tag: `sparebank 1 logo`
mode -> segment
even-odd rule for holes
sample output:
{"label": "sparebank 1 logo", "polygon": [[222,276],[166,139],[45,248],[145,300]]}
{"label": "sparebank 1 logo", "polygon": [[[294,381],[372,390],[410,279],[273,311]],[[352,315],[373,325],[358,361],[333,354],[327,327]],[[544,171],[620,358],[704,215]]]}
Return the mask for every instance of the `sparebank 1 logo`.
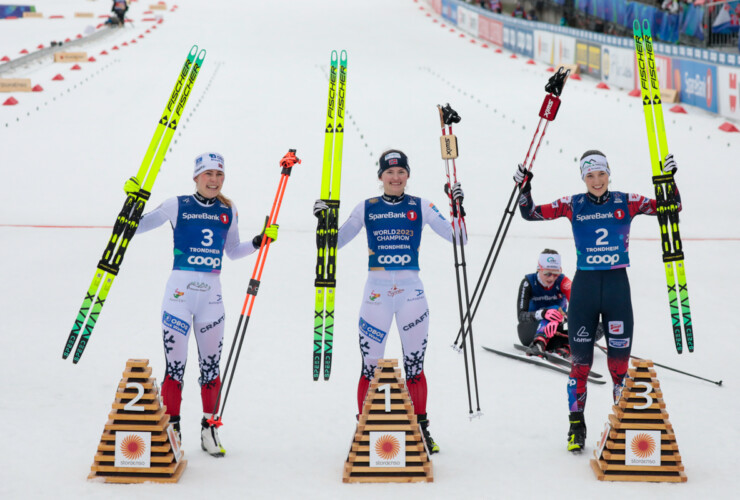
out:
{"label": "sparebank 1 logo", "polygon": [[634,436],[630,443],[630,447],[633,453],[638,457],[642,459],[648,458],[652,456],[656,449],[656,442],[651,435],[643,433],[639,433]]}
{"label": "sparebank 1 logo", "polygon": [[396,437],[387,434],[380,437],[375,444],[375,451],[379,458],[386,460],[392,460],[396,458],[400,451],[400,443]]}
{"label": "sparebank 1 logo", "polygon": [[137,460],[146,452],[146,444],[144,440],[140,435],[132,434],[123,439],[120,444],[120,450],[126,459],[131,460]]}

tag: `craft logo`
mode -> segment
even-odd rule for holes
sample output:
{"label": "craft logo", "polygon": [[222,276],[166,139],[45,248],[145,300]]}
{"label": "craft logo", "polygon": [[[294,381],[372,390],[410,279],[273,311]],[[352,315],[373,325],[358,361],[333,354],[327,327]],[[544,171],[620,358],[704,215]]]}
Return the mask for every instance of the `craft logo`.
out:
{"label": "craft logo", "polygon": [[222,213],[219,218],[223,224],[228,224],[229,222],[229,218],[228,214],[224,213]]}
{"label": "craft logo", "polygon": [[661,466],[661,458],[660,443],[661,435],[660,431],[634,430],[626,430],[626,439],[627,443],[625,457],[625,465],[642,466]]}
{"label": "craft logo", "polygon": [[615,209],[614,215],[617,220],[622,220],[625,216],[625,212],[621,209],[617,209],[616,211]]}
{"label": "craft logo", "polygon": [[608,324],[609,333],[615,335],[620,335],[624,333],[624,322],[622,321],[610,321]]}
{"label": "craft logo", "polygon": [[151,432],[133,432],[117,431],[116,436],[115,467],[131,467],[146,468],[150,467],[151,449]]}
{"label": "craft logo", "polygon": [[373,290],[370,295],[369,298],[370,301],[374,301],[380,297],[382,295],[378,293],[373,292],[375,291]]}
{"label": "craft logo", "polygon": [[370,467],[405,467],[405,432],[370,432]]}
{"label": "craft logo", "polygon": [[178,299],[184,295],[184,292],[178,291],[180,290],[176,288],[174,295],[174,298],[177,299]]}
{"label": "craft logo", "polygon": [[417,214],[415,211],[411,210],[412,211],[408,211],[406,214],[407,219],[411,221],[415,221],[417,218]]}

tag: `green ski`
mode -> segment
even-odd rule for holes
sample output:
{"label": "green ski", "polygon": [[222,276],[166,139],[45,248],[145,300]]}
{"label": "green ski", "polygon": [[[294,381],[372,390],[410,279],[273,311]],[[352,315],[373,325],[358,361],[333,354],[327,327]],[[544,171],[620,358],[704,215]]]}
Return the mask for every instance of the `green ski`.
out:
{"label": "green ski", "polygon": [[72,362],[77,363],[82,355],[116,276],[128,245],[135,232],[169,146],[206,55],[206,50],[198,50],[198,45],[193,45],[180,71],[175,85],[169,97],[136,177],[141,187],[139,191],[128,195],[114,225],[111,237],[96,270],[94,277],[84,299],[64,348],[63,360],[69,356],[77,343]]}
{"label": "green ski", "polygon": [[323,372],[324,380],[329,380],[332,360],[336,274],[336,263],[339,204],[343,143],[347,65],[347,52],[343,50],[338,56],[337,51],[332,51],[329,80],[329,90],[326,121],[320,197],[330,207],[319,214],[316,237],[317,249],[317,257],[315,287],[316,286],[314,323],[313,379],[318,380],[321,371],[322,357],[324,368]]}
{"label": "green ski", "polygon": [[641,93],[649,146],[660,230],[674,340],[677,352],[682,354],[683,344],[681,322],[689,353],[694,351],[693,329],[685,273],[683,248],[679,228],[678,208],[675,197],[676,193],[676,184],[672,173],[664,174],[663,169],[663,160],[669,153],[665,131],[661,99],[654,55],[650,23],[645,19],[642,24],[637,19],[633,23],[633,30],[641,87]]}

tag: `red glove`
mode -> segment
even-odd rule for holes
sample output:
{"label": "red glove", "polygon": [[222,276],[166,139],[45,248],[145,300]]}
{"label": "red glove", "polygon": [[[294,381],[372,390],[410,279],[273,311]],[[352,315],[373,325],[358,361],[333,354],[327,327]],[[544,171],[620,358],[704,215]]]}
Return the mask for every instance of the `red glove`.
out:
{"label": "red glove", "polygon": [[563,315],[557,310],[553,309],[549,309],[544,312],[543,319],[550,321],[559,323],[563,321],[564,319]]}
{"label": "red glove", "polygon": [[548,339],[552,338],[556,333],[558,328],[559,322],[555,321],[551,321],[544,327],[543,331]]}

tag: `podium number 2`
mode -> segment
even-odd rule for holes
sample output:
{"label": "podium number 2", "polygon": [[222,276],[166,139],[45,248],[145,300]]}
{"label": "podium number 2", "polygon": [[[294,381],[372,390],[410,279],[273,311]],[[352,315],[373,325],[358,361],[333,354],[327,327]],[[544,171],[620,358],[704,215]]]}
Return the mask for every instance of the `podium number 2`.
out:
{"label": "podium number 2", "polygon": [[391,412],[391,388],[390,384],[385,384],[383,385],[378,387],[378,391],[380,392],[384,392],[385,394],[385,412]]}
{"label": "podium number 2", "polygon": [[143,411],[146,409],[142,406],[135,406],[137,402],[141,399],[144,394],[144,388],[142,384],[134,382],[130,382],[126,384],[126,389],[134,388],[138,391],[136,396],[125,405],[123,409],[125,411]]}
{"label": "podium number 2", "polygon": [[633,409],[640,410],[649,408],[653,403],[653,399],[650,395],[653,389],[652,385],[648,382],[640,381],[633,384],[634,387],[643,387],[646,389],[645,393],[635,394],[633,396],[638,396],[643,398],[646,400],[645,404],[639,406],[635,405]]}

